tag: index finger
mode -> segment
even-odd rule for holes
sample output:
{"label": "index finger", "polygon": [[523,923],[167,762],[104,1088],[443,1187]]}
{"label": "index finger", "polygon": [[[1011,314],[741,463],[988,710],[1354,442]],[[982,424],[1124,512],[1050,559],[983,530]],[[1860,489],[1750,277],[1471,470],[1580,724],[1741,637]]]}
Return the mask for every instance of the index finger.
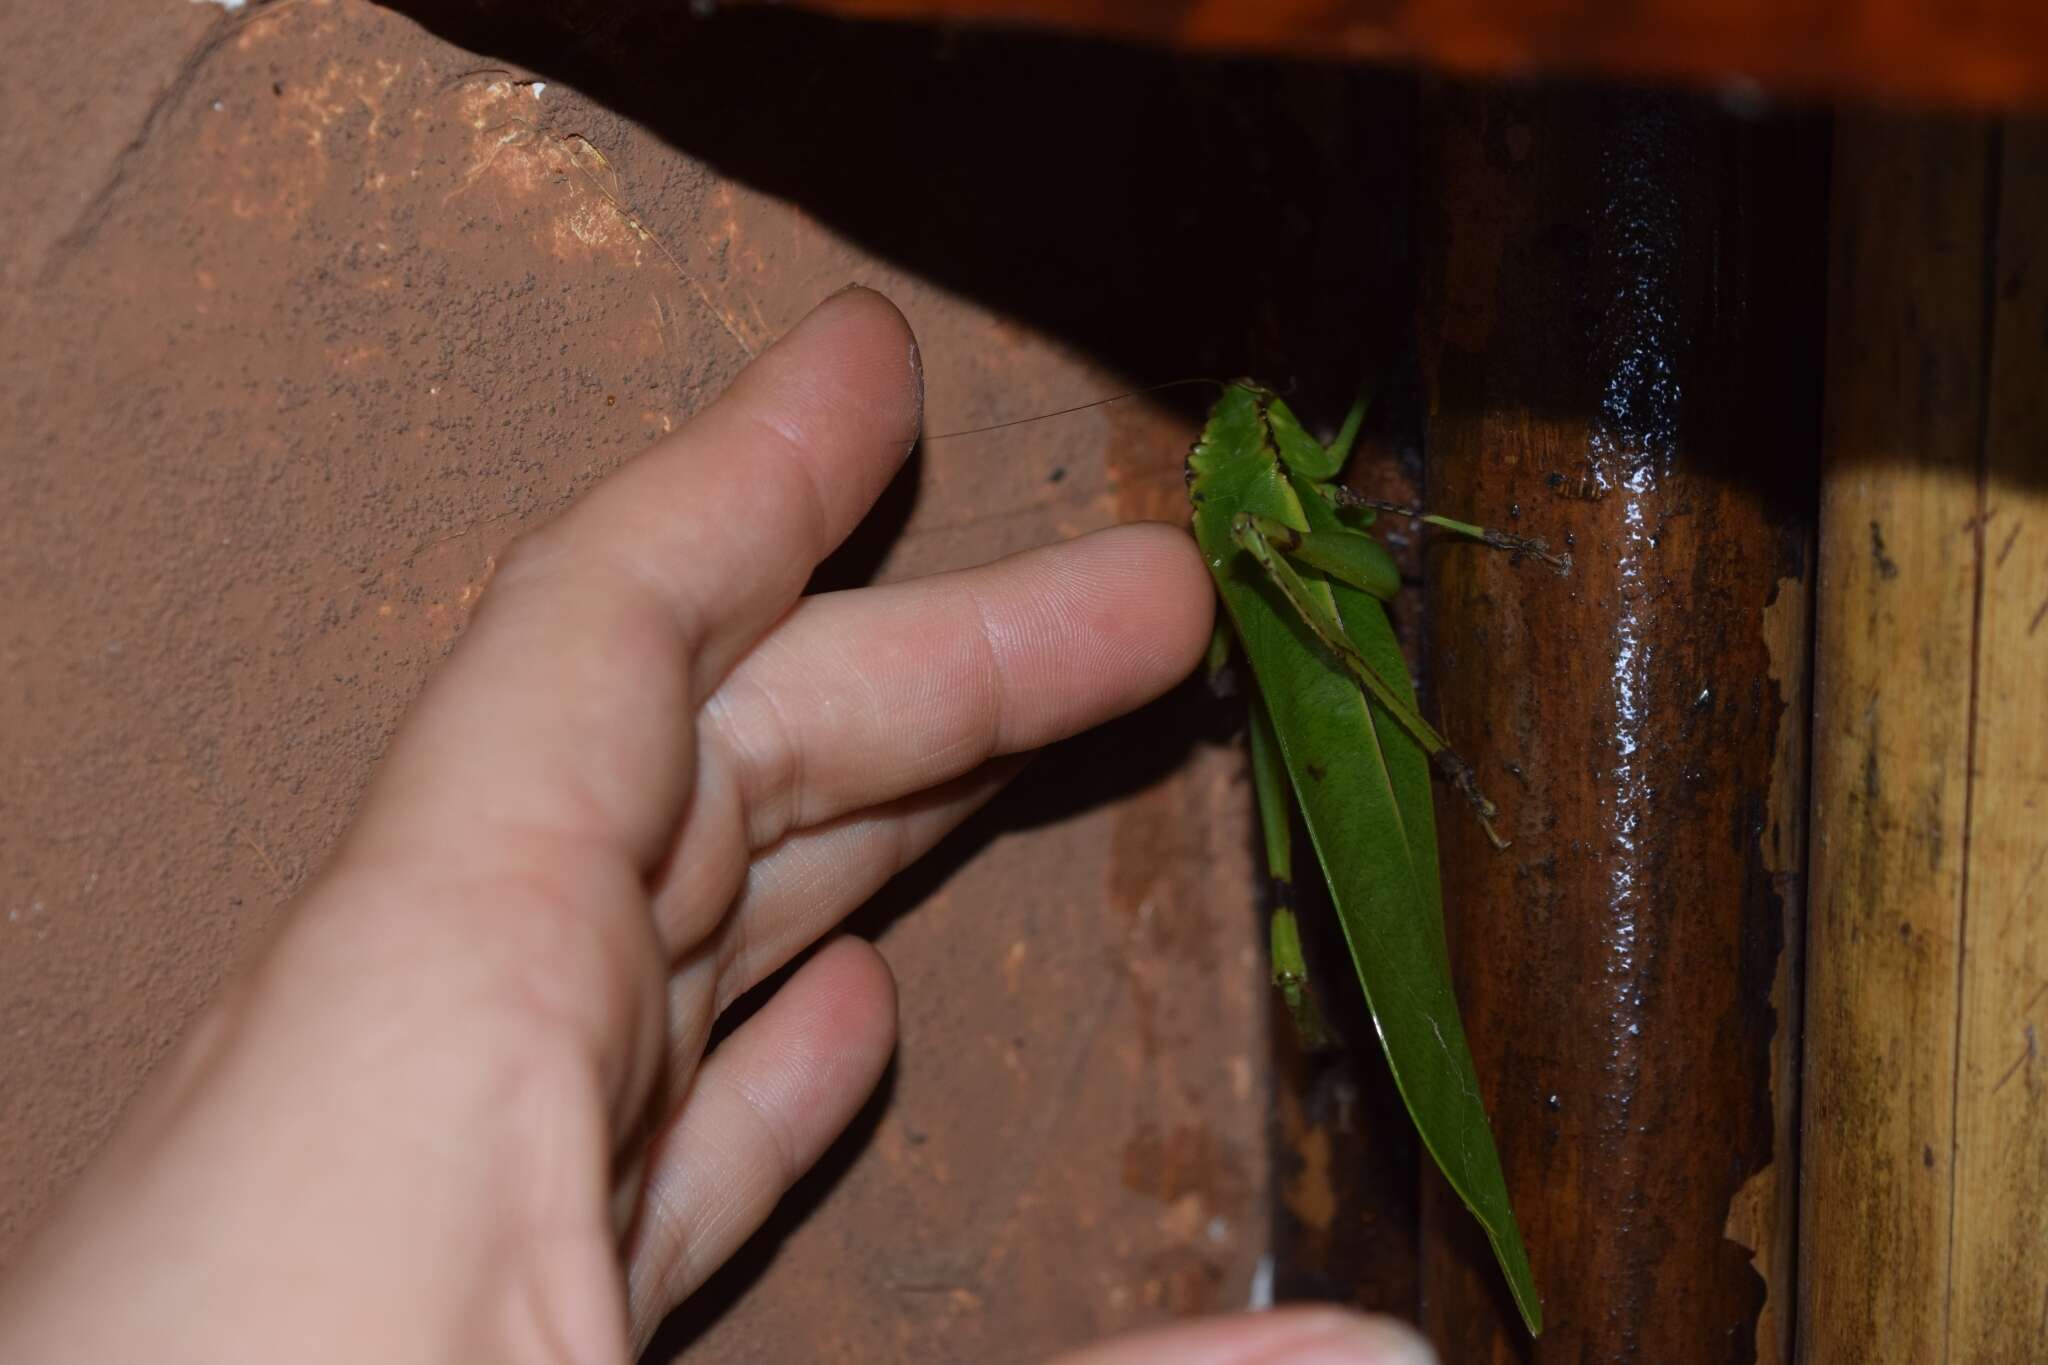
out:
{"label": "index finger", "polygon": [[652,587],[677,616],[683,634],[694,646],[693,697],[705,698],[737,658],[795,601],[816,566],[850,534],[903,464],[917,438],[922,406],[922,383],[914,336],[899,311],[880,294],[854,287],[827,300],[741,373],[732,388],[670,440],[657,445],[604,481],[543,535],[551,555],[611,563]]}
{"label": "index finger", "polygon": [[665,850],[690,779],[693,712],[740,655],[795,601],[815,566],[858,522],[907,456],[919,420],[921,391],[912,333],[896,309],[878,294],[852,289],[827,301],[743,372],[730,391],[675,435],[624,466],[549,526],[523,539],[508,553],[459,648],[437,676],[396,741],[358,828],[358,836],[488,859],[503,852],[505,836],[618,850],[644,871]]}

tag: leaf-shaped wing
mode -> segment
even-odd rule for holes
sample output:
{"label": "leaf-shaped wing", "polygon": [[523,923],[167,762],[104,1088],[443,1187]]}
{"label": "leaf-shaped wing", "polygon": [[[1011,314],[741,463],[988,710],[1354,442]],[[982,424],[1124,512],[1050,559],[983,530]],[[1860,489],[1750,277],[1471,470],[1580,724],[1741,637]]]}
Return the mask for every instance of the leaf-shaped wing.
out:
{"label": "leaf-shaped wing", "polygon": [[[1449,1182],[1484,1227],[1531,1333],[1540,1331],[1541,1307],[1511,1205],[1451,983],[1445,940],[1428,763],[1410,736],[1370,699],[1233,539],[1231,520],[1253,500],[1259,515],[1289,520],[1271,505],[1276,478],[1294,515],[1313,531],[1330,511],[1320,498],[1299,498],[1280,472],[1270,435],[1246,422],[1250,409],[1234,403],[1227,392],[1190,459],[1196,535],[1262,693],[1397,1086],[1422,1139]],[[1309,573],[1308,584],[1375,668],[1414,703],[1406,669],[1378,601]]]}

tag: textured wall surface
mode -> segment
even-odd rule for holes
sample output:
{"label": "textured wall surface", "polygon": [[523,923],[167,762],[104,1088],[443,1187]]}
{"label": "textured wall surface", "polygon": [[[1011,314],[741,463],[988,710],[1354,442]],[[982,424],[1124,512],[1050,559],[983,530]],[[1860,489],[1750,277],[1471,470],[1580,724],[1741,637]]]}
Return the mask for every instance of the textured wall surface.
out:
{"label": "textured wall surface", "polygon": [[[1182,374],[1255,369],[1341,404],[1406,310],[1375,308],[1358,242],[1378,203],[1359,142],[1385,101],[1353,74],[1201,62],[1049,41],[966,39],[767,12],[695,22],[682,7],[521,6],[516,19],[459,5],[287,0],[230,14],[211,4],[39,0],[0,18],[0,272],[0,583],[0,1038],[0,1255],[90,1155],[130,1093],[333,844],[397,718],[462,628],[504,543],[676,424],[819,297],[852,280],[889,291],[920,331],[929,379],[928,431],[974,427]],[[1250,899],[1248,803],[1226,711],[1196,688],[1040,761],[1019,789],[863,914],[903,983],[903,1049],[884,1096],[782,1219],[669,1335],[723,1358],[1013,1359],[1168,1313],[1240,1303],[1266,1241],[1267,1018]],[[1122,519],[1181,516],[1181,461],[1193,396],[1182,409],[1132,402],[991,436],[933,442],[826,578],[839,584],[968,564]],[[1294,1114],[1294,1136],[1361,1120],[1351,1099]]]}

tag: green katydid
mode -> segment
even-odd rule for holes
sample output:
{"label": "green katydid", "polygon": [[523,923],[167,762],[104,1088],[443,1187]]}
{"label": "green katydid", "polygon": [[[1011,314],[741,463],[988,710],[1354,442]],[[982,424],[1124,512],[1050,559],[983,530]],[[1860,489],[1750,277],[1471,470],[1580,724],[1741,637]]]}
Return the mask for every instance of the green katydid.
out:
{"label": "green katydid", "polygon": [[[1427,1150],[1484,1229],[1530,1332],[1540,1332],[1541,1308],[1485,1111],[1450,980],[1429,773],[1432,763],[1463,792],[1498,847],[1488,804],[1469,771],[1417,711],[1414,690],[1381,603],[1398,590],[1398,575],[1385,549],[1362,529],[1375,511],[1415,512],[1357,498],[1334,483],[1365,414],[1362,398],[1328,446],[1313,440],[1277,395],[1245,382],[1225,387],[1186,463],[1194,532],[1224,604],[1211,663],[1226,655],[1234,636],[1255,676],[1249,744],[1268,866],[1277,888],[1291,881],[1291,829],[1286,790],[1293,789],[1323,871],[1394,1079]],[[1307,1040],[1321,1034],[1292,910],[1283,899],[1270,920],[1274,979]],[[1568,565],[1538,543],[1431,515],[1420,519],[1562,569]]]}

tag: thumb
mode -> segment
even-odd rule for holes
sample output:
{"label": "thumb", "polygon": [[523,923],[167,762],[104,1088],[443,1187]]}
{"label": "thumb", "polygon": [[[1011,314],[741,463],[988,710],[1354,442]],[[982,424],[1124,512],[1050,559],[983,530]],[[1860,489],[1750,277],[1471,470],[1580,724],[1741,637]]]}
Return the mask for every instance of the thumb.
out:
{"label": "thumb", "polygon": [[1364,1315],[1329,1307],[1304,1307],[1189,1321],[1113,1339],[1058,1358],[1052,1365],[1434,1365],[1435,1353],[1412,1327],[1391,1318]]}

